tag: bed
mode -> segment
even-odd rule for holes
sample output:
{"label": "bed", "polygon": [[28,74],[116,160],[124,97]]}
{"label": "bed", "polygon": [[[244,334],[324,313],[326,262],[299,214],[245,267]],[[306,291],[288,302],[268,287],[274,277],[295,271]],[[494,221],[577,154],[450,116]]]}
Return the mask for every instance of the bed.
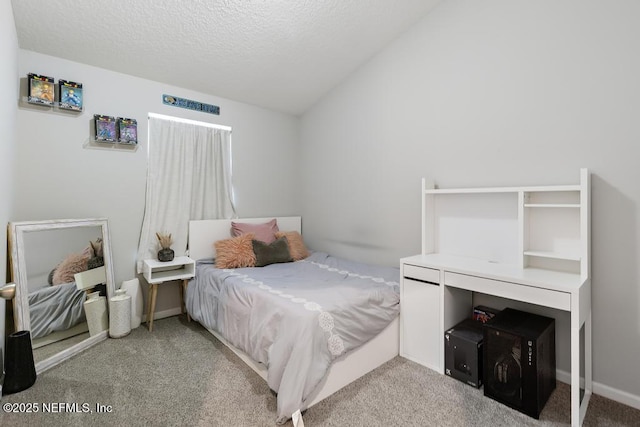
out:
{"label": "bed", "polygon": [[28,295],[32,344],[34,349],[89,331],[84,306],[88,291],[94,290],[95,286],[106,282],[106,271],[104,265],[93,269],[74,274],[74,281],[57,285],[49,285],[47,275],[29,278],[30,285],[33,289]]}
{"label": "bed", "polygon": [[[230,238],[231,220],[190,221],[189,232],[189,256],[197,261],[196,276],[188,284],[185,297],[187,313],[232,350],[267,382],[270,388],[277,393],[277,423],[283,423],[294,416],[396,356],[399,343],[399,269],[374,266],[337,258],[321,252],[314,252],[303,260],[257,267],[217,269],[211,260],[216,256],[213,242]],[[282,231],[301,231],[301,217],[276,217],[278,228]],[[264,223],[273,218],[233,219],[241,223]]]}
{"label": "bed", "polygon": [[54,286],[41,287],[28,295],[30,317],[31,333],[34,340],[44,337],[52,333],[57,332],[66,331],[81,323],[86,321],[83,304],[86,299],[86,293],[78,289],[75,282],[71,282]]}

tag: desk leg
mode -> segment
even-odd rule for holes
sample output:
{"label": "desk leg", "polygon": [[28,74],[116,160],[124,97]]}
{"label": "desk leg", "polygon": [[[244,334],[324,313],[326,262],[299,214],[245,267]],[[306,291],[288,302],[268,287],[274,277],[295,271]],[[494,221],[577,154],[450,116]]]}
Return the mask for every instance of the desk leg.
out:
{"label": "desk leg", "polygon": [[[570,395],[571,419],[571,426],[576,427],[581,425],[580,418],[580,329],[579,325],[576,327],[572,318],[571,337],[571,382],[570,387],[571,391]],[[571,316],[577,316],[575,309]],[[576,323],[580,324],[576,319]]]}
{"label": "desk leg", "polygon": [[[578,310],[572,310],[571,315],[571,386],[571,425],[574,427],[582,426],[592,392],[592,365],[591,352],[592,348],[591,337],[591,312],[589,308],[586,314],[583,325],[579,324],[581,319]],[[581,377],[581,346],[584,345],[584,378]],[[581,337],[581,327],[584,327],[584,338]],[[581,384],[583,384],[584,390],[581,400]]]}
{"label": "desk leg", "polygon": [[592,378],[592,339],[591,310],[589,309],[587,313],[584,325],[585,336],[584,337],[584,347],[585,353],[584,358],[585,362],[584,371],[584,396],[580,404],[579,413],[579,422],[581,426],[585,418],[589,402],[593,391]]}
{"label": "desk leg", "polygon": [[150,284],[149,295],[149,300],[147,318],[147,322],[150,332],[152,331],[153,325],[154,316],[156,300],[157,292],[157,284]]}

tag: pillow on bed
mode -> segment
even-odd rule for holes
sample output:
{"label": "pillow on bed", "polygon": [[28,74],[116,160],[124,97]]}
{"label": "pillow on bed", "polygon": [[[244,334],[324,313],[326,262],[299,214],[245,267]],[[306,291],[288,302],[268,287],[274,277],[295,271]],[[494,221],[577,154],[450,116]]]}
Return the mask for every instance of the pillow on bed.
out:
{"label": "pillow on bed", "polygon": [[231,235],[235,237],[248,233],[254,233],[254,239],[262,241],[266,243],[270,243],[276,240],[275,233],[279,231],[276,218],[263,224],[253,224],[247,223],[231,222]]}
{"label": "pillow on bed", "polygon": [[52,279],[52,285],[58,285],[75,281],[74,274],[87,271],[88,267],[89,254],[86,252],[71,254],[64,259],[55,269]]}
{"label": "pillow on bed", "polygon": [[[70,277],[70,282],[66,282],[54,283],[54,276],[58,267],[64,263],[73,263],[73,259],[66,259],[52,269],[48,276],[48,281],[49,285],[56,285],[64,283],[69,283],[75,280],[72,273]],[[92,248],[92,242],[90,242],[90,245],[84,248],[81,255],[87,258],[87,267],[83,270],[76,272],[82,272],[87,270],[91,268],[91,258],[94,257],[94,252]],[[68,272],[62,271],[63,278],[62,276],[57,280],[64,280],[69,279]],[[71,254],[66,258],[75,257],[80,254]],[[98,237],[98,241],[102,242],[102,239]]]}
{"label": "pillow on bed", "polygon": [[282,237],[286,238],[288,244],[291,257],[294,261],[297,261],[308,257],[310,254],[304,244],[302,237],[299,232],[295,231],[290,231],[286,232],[276,232],[275,235],[277,239]]}
{"label": "pillow on bed", "polygon": [[253,250],[252,241],[254,238],[254,233],[247,233],[233,238],[216,241],[214,245],[216,252],[215,264],[216,268],[238,268],[255,266],[256,261],[256,257]]}
{"label": "pillow on bed", "polygon": [[259,240],[252,240],[252,244],[256,259],[255,267],[260,267],[276,263],[281,263],[292,262],[293,260],[289,251],[289,247],[285,237],[281,237],[268,244]]}

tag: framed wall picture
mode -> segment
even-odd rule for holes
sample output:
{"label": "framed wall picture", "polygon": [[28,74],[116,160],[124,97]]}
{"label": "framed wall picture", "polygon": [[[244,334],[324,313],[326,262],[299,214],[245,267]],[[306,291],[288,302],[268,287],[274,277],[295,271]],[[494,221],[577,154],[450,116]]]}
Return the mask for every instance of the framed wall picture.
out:
{"label": "framed wall picture", "polygon": [[76,111],[82,111],[83,107],[83,89],[82,84],[70,81],[60,79],[58,82],[59,90],[59,108]]}
{"label": "framed wall picture", "polygon": [[116,118],[111,116],[99,115],[94,115],[95,127],[95,137],[96,141],[103,142],[111,142],[115,143],[117,141],[117,137]]}
{"label": "framed wall picture", "polygon": [[34,104],[47,105],[54,106],[55,96],[54,78],[30,73],[28,75],[28,102]]}
{"label": "framed wall picture", "polygon": [[137,122],[135,119],[125,118],[118,118],[118,127],[119,131],[118,142],[128,144],[137,144]]}

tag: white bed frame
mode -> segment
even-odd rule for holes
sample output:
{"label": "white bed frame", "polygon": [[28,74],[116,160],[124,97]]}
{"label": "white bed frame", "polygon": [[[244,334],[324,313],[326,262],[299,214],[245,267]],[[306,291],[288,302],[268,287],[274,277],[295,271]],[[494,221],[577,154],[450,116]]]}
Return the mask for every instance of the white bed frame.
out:
{"label": "white bed frame", "polygon": [[[378,335],[367,343],[335,360],[329,370],[328,374],[313,395],[308,398],[307,409],[359,378],[390,360],[399,354],[399,321],[397,317],[391,324]],[[189,253],[191,258],[196,260],[215,257],[214,241],[230,238],[231,222],[256,223],[263,223],[269,221],[275,217],[267,218],[248,218],[220,220],[204,220],[190,221],[189,228]],[[243,351],[228,343],[218,332],[207,328],[208,331],[229,348],[266,381],[267,377],[266,367],[260,363],[255,361]],[[301,232],[301,217],[276,217],[280,231],[296,231]]]}

